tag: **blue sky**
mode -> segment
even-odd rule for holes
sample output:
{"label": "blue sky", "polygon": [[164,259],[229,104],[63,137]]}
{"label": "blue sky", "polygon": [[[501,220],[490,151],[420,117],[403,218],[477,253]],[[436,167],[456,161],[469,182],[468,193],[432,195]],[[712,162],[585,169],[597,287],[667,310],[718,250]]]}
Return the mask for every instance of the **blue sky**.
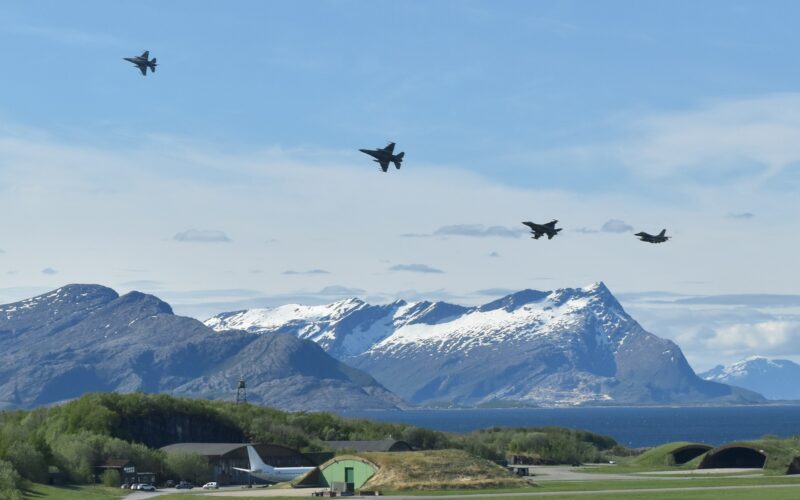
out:
{"label": "blue sky", "polygon": [[[466,1],[210,2],[190,1],[119,3],[104,2],[12,1],[0,5],[0,42],[5,49],[0,114],[0,297],[10,300],[67,282],[100,282],[124,291],[135,287],[170,298],[181,312],[202,316],[224,309],[292,300],[327,301],[353,293],[375,300],[425,297],[475,304],[503,290],[579,286],[602,279],[617,293],[660,291],[692,296],[739,293],[798,294],[797,221],[800,216],[800,69],[794,62],[800,43],[795,24],[800,8],[796,2],[474,2]],[[403,170],[381,174],[357,148],[382,146],[389,139],[407,153]],[[800,334],[793,312],[756,309],[747,317],[774,338],[777,320],[790,340]],[[531,241],[518,233],[520,221],[560,219],[566,230],[553,242]],[[144,78],[123,59],[147,49],[160,61],[157,73]],[[628,228],[674,234],[670,245],[646,246],[634,241]],[[684,321],[654,313],[648,329],[660,335]],[[800,357],[800,348],[777,343],[774,352]],[[707,327],[740,332],[741,322],[721,327],[717,316]],[[724,355],[732,358],[753,349],[744,344]]]}

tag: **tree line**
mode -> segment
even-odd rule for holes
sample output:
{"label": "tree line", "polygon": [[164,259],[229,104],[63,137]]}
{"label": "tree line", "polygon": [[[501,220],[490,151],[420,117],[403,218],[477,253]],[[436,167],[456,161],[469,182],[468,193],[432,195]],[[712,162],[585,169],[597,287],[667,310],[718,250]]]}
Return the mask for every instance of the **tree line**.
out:
{"label": "tree line", "polygon": [[[95,467],[112,458],[129,458],[140,471],[156,472],[159,478],[185,479],[195,482],[205,481],[210,473],[203,458],[192,454],[167,454],[157,448],[177,441],[174,426],[179,423],[195,441],[222,442],[238,437],[251,442],[273,443],[304,451],[327,451],[325,441],[398,439],[405,441],[417,449],[459,448],[486,459],[501,460],[508,454],[534,454],[559,463],[573,463],[600,459],[619,446],[613,439],[586,432],[555,428],[490,429],[463,434],[445,433],[403,424],[344,418],[331,413],[286,412],[267,407],[218,401],[196,400],[161,395],[143,394],[92,393],[62,405],[23,411],[5,411],[0,414],[0,498],[18,498],[22,481],[45,482],[55,473],[78,485],[98,480]],[[100,478],[105,484],[119,484],[118,473],[106,472]]]}

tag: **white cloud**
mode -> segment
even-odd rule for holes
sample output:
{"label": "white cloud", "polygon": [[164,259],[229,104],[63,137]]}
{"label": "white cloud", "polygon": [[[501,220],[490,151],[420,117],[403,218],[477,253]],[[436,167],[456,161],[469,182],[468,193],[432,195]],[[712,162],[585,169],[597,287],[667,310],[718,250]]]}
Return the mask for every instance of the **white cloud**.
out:
{"label": "white cloud", "polygon": [[459,225],[450,225],[441,227],[434,231],[434,235],[441,236],[452,236],[485,237],[519,238],[527,231],[520,228],[510,228],[498,225],[490,226],[485,226],[481,224],[461,224]]}
{"label": "white cloud", "polygon": [[217,230],[204,230],[190,229],[176,234],[173,239],[180,242],[198,242],[203,243],[226,242],[230,242],[231,240],[223,231]]}
{"label": "white cloud", "polygon": [[623,221],[618,219],[611,219],[606,221],[601,228],[601,231],[605,232],[616,233],[622,233],[629,232],[633,231],[633,226],[627,224]]}
{"label": "white cloud", "polygon": [[745,357],[754,354],[783,356],[800,354],[800,321],[790,321],[772,320],[758,323],[729,325],[714,330],[704,342],[712,349],[718,350],[728,355]]}
{"label": "white cloud", "polygon": [[663,176],[686,170],[722,173],[734,173],[743,169],[749,172],[749,176],[772,176],[800,160],[800,141],[795,140],[800,134],[800,93],[784,93],[733,100],[709,101],[698,109],[656,115],[634,120],[632,127],[636,130],[634,139],[615,148],[617,157],[638,174]]}
{"label": "white cloud", "polygon": [[58,271],[50,267],[49,267],[42,269],[41,273],[45,275],[53,275],[58,274]]}
{"label": "white cloud", "polygon": [[321,275],[332,274],[328,271],[323,269],[310,269],[312,270],[301,271],[287,270],[282,272],[283,275]]}
{"label": "white cloud", "polygon": [[388,268],[392,271],[400,271],[420,273],[440,274],[445,272],[439,269],[434,268],[425,264],[398,264]]}

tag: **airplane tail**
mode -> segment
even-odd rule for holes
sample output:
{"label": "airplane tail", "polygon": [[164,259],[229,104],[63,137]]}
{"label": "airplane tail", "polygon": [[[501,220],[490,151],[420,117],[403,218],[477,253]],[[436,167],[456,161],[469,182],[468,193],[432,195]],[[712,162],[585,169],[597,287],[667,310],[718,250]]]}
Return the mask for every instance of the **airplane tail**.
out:
{"label": "airplane tail", "polygon": [[403,160],[404,154],[404,152],[401,152],[392,160],[396,167],[396,169],[400,169],[401,168],[401,164]]}
{"label": "airplane tail", "polygon": [[154,72],[156,71],[157,61],[156,63],[157,59],[155,58],[152,59],[152,60],[148,62],[148,65],[151,71]]}
{"label": "airplane tail", "polygon": [[265,463],[258,454],[254,447],[248,444],[247,448],[248,456],[251,470],[260,470],[268,473],[273,471],[273,467]]}
{"label": "airplane tail", "polygon": [[667,229],[662,229],[662,230],[659,234],[658,236],[663,237],[665,236],[666,230]]}

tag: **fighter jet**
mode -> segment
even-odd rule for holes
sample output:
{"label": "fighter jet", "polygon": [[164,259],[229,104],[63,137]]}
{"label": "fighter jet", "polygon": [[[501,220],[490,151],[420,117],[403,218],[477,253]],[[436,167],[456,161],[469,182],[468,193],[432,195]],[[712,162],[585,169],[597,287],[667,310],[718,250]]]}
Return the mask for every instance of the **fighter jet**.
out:
{"label": "fighter jet", "polygon": [[636,237],[639,237],[640,241],[656,244],[665,242],[671,238],[665,235],[667,229],[663,229],[658,235],[652,235],[645,232],[640,232],[635,234]]}
{"label": "fighter jet", "polygon": [[144,77],[147,75],[147,69],[149,68],[151,72],[155,72],[157,64],[156,61],[156,57],[149,61],[149,51],[145,50],[141,56],[136,56],[128,58],[123,58],[123,59],[132,63],[138,67]]}
{"label": "fighter jet", "polygon": [[373,157],[375,162],[378,162],[383,172],[387,172],[390,162],[394,163],[394,164],[399,171],[404,155],[404,151],[396,155],[393,154],[395,143],[391,141],[385,148],[372,150],[366,149],[360,149],[358,150]]}
{"label": "fighter jet", "polygon": [[531,222],[521,222],[530,228],[533,234],[532,238],[537,239],[546,234],[548,238],[548,240],[551,239],[559,233],[563,228],[556,228],[557,220],[554,220],[545,224],[538,224]]}

